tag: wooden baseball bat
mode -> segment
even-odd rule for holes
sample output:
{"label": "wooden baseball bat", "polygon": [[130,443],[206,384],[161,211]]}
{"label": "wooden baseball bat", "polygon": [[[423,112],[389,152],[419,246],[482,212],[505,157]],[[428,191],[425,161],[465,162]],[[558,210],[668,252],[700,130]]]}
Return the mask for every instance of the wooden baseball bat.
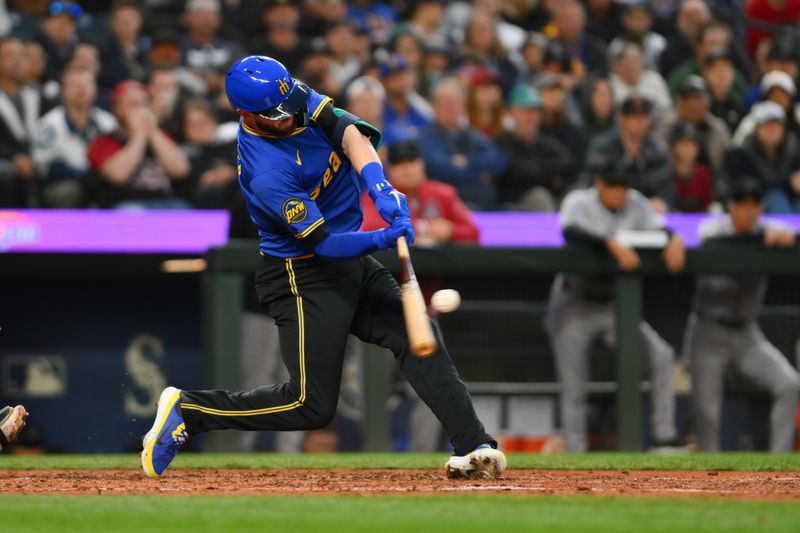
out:
{"label": "wooden baseball bat", "polygon": [[413,354],[419,357],[426,357],[431,355],[436,351],[437,345],[432,329],[423,297],[412,266],[409,250],[405,237],[401,236],[397,240],[397,249],[401,271],[400,284],[403,308],[408,337],[411,348]]}

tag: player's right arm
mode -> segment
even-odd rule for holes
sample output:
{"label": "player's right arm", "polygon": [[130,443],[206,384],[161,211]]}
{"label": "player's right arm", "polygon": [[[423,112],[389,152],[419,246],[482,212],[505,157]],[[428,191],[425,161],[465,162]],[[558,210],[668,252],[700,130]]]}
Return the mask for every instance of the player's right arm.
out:
{"label": "player's right arm", "polygon": [[398,237],[404,235],[412,243],[414,238],[413,226],[408,218],[397,218],[390,227],[370,232],[330,232],[318,207],[306,192],[286,185],[293,183],[294,179],[290,176],[274,172],[268,172],[255,177],[248,185],[255,201],[261,209],[282,220],[290,233],[316,254],[325,257],[339,259],[358,257],[380,250],[390,249],[394,246]]}
{"label": "player's right arm", "polygon": [[363,256],[378,250],[386,250],[394,247],[399,236],[405,236],[409,243],[413,242],[414,232],[410,219],[406,218],[396,218],[389,227],[371,232],[354,232],[328,233],[323,226],[315,230],[310,239],[307,239],[307,244],[318,255],[329,258],[344,259]]}

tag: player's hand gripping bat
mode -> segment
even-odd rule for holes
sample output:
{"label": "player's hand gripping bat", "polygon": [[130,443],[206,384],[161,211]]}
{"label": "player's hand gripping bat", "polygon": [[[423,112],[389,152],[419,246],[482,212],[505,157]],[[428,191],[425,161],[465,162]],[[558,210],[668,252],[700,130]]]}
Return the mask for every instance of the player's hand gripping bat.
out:
{"label": "player's hand gripping bat", "polygon": [[431,355],[436,351],[437,345],[432,329],[422,294],[414,272],[407,243],[405,237],[401,236],[397,240],[397,248],[401,271],[400,285],[402,296],[402,301],[408,337],[411,348],[413,354],[419,357],[426,357]]}

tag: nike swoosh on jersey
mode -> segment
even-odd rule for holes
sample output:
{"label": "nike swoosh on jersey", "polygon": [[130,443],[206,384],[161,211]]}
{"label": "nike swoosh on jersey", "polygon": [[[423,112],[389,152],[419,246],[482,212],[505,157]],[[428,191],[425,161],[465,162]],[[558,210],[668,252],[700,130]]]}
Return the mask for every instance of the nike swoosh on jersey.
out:
{"label": "nike swoosh on jersey", "polygon": [[299,148],[296,153],[296,161],[298,165],[302,166],[302,162],[300,158],[299,152]]}

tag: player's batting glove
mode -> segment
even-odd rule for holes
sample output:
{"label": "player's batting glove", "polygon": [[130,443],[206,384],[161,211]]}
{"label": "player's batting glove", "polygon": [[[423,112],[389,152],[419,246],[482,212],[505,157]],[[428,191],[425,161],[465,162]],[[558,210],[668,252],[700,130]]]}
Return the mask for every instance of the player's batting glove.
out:
{"label": "player's batting glove", "polygon": [[379,213],[383,220],[391,224],[396,218],[400,217],[411,218],[406,196],[393,188],[386,180],[384,174],[383,169],[379,163],[375,162],[370,162],[362,168],[361,175],[367,186],[368,192]]}
{"label": "player's batting glove", "polygon": [[410,218],[410,211],[408,207],[407,196],[394,189],[388,182],[384,181],[378,183],[369,189],[369,194],[373,201],[380,215],[386,222],[391,223],[398,218]]}
{"label": "player's batting glove", "polygon": [[373,240],[378,250],[387,250],[395,247],[397,239],[401,236],[405,236],[408,244],[412,244],[414,240],[414,228],[409,218],[402,217],[394,220],[391,226],[387,228],[379,230],[373,232]]}

